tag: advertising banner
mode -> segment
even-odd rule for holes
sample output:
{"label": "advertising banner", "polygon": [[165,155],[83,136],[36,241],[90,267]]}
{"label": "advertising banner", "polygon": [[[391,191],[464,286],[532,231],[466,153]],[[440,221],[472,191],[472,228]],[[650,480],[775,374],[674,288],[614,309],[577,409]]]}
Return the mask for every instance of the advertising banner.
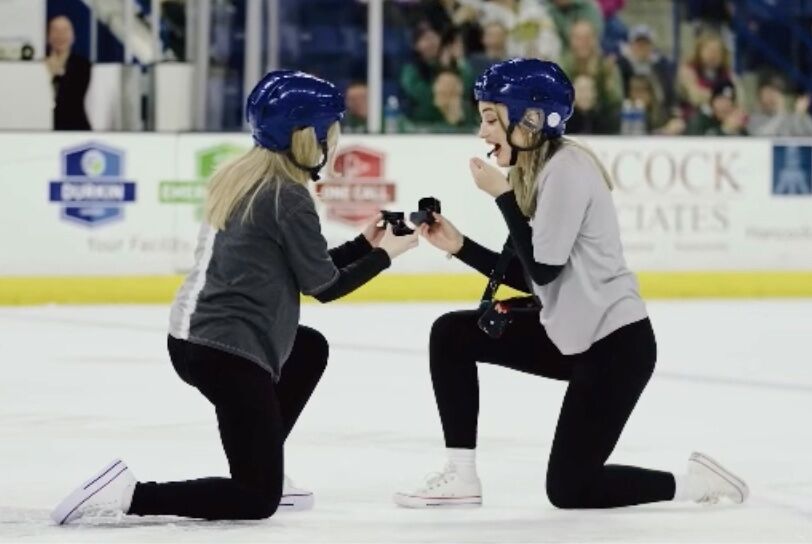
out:
{"label": "advertising banner", "polygon": [[[1,276],[78,275],[104,276],[181,274],[190,268],[205,197],[206,182],[217,166],[249,149],[252,143],[248,134],[66,134],[0,133],[0,218]],[[583,138],[601,159],[615,181],[614,195],[628,263],[638,272],[812,270],[812,146],[811,142],[739,138],[595,138]],[[443,212],[463,233],[493,249],[500,248],[508,232],[492,199],[475,188],[468,169],[468,158],[485,155],[486,146],[474,136],[376,136],[344,135],[331,173],[326,172],[316,190],[324,235],[333,246],[355,236],[378,210],[416,211],[418,199],[432,195],[442,202]],[[394,263],[394,273],[455,273],[469,270],[425,243]]]}

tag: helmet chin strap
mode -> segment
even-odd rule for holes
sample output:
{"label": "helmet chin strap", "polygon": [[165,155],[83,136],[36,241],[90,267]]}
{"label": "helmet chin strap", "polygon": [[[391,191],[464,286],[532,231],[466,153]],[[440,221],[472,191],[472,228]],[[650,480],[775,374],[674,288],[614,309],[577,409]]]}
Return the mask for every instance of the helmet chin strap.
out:
{"label": "helmet chin strap", "polygon": [[526,147],[518,146],[512,142],[512,135],[518,123],[513,122],[508,126],[506,139],[511,148],[511,153],[510,166],[514,166],[518,159],[518,153],[521,151],[531,151],[539,148],[545,143],[546,139],[543,135],[536,144]]}
{"label": "helmet chin strap", "polygon": [[290,149],[286,150],[286,155],[291,162],[298,168],[309,173],[312,181],[320,181],[319,171],[326,165],[328,158],[328,145],[326,140],[324,140],[319,142],[322,154],[322,159],[318,165],[314,166],[310,166],[304,165],[297,161]]}

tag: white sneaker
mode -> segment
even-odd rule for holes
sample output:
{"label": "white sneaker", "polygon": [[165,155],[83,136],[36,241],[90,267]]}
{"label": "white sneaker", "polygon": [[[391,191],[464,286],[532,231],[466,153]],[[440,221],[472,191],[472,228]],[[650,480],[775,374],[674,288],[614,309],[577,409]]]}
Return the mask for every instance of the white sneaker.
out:
{"label": "white sneaker", "polygon": [[300,511],[313,509],[314,504],[314,496],[313,492],[305,489],[297,488],[289,477],[285,474],[283,486],[283,492],[279,506],[279,510],[290,511]]}
{"label": "white sneaker", "polygon": [[395,503],[401,506],[411,508],[423,508],[443,506],[454,507],[476,507],[481,506],[482,502],[481,484],[479,478],[475,476],[471,479],[461,477],[454,466],[448,463],[442,473],[437,473],[428,477],[424,486],[411,493],[396,493],[393,498]]}
{"label": "white sneaker", "polygon": [[749,495],[749,488],[745,482],[705,454],[695,452],[690,455],[688,466],[688,476],[703,482],[705,491],[702,497],[695,501],[699,503],[716,504],[722,498],[726,498],[738,504],[745,502]]}
{"label": "white sneaker", "polygon": [[117,515],[128,512],[136,483],[135,478],[124,462],[120,460],[115,460],[87,481],[62,501],[51,513],[51,519],[58,525],[69,523],[81,517]]}

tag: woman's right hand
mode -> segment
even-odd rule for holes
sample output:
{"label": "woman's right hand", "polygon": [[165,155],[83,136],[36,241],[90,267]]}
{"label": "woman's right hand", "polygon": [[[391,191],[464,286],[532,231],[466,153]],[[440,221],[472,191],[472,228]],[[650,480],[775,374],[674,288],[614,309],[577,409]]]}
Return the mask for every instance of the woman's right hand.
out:
{"label": "woman's right hand", "polygon": [[456,254],[462,248],[464,237],[454,225],[440,214],[434,213],[435,222],[431,225],[424,223],[420,225],[418,232],[431,244],[439,249],[451,254]]}
{"label": "woman's right hand", "polygon": [[377,247],[385,250],[388,254],[391,261],[402,254],[418,245],[418,236],[416,232],[410,235],[398,236],[394,235],[391,225],[387,225],[386,230]]}

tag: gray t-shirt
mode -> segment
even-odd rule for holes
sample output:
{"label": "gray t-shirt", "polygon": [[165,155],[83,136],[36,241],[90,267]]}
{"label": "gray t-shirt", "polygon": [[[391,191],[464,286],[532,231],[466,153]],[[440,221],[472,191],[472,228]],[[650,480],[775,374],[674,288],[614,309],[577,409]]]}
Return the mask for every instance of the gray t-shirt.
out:
{"label": "gray t-shirt", "polygon": [[583,353],[595,342],[626,325],[645,318],[647,314],[635,276],[627,267],[624,259],[617,216],[611,195],[598,166],[588,152],[573,145],[564,145],[549,161],[539,174],[537,210],[531,220],[534,259],[541,264],[565,265],[558,277],[546,285],[532,285],[542,304],[541,321],[549,337],[564,355]]}
{"label": "gray t-shirt", "polygon": [[236,211],[224,230],[219,231],[204,223],[200,231],[194,266],[177,294],[171,309],[169,334],[174,337],[229,352],[255,362],[270,372],[278,381],[282,366],[293,346],[300,315],[300,293],[311,295],[318,294],[338,279],[340,273],[331,260],[312,196],[307,187],[285,180],[280,186],[277,206],[275,184],[263,189],[254,202],[251,220],[242,222],[242,208]]}

